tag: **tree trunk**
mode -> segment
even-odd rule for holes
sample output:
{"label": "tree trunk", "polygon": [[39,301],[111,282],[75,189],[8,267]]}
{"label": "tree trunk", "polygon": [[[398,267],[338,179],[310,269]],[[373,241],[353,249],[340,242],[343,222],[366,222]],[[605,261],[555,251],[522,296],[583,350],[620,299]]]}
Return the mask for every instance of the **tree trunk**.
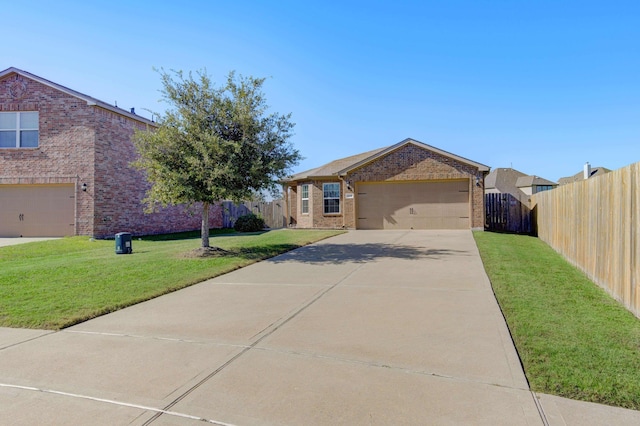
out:
{"label": "tree trunk", "polygon": [[209,208],[210,204],[208,202],[204,202],[203,205],[202,219],[201,232],[201,236],[202,248],[206,248],[210,247],[209,242]]}

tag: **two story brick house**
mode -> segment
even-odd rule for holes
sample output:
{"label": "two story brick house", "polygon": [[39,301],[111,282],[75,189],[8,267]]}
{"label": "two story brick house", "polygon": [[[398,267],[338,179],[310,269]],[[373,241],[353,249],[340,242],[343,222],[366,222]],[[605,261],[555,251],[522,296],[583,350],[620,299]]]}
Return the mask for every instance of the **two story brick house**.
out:
{"label": "two story brick house", "polygon": [[489,171],[489,167],[412,139],[405,139],[397,144],[333,161],[320,167],[296,174],[283,183],[290,226],[301,228],[392,229],[484,229],[484,177]]}
{"label": "two story brick house", "polygon": [[[19,69],[10,68],[0,72],[0,237],[89,235],[99,238],[111,237],[118,232],[131,232],[135,234],[152,234],[200,229],[201,215],[190,214],[184,206],[172,206],[150,214],[145,213],[142,201],[149,186],[143,173],[129,166],[137,155],[131,139],[135,129],[151,131],[157,124],[130,111],[124,110]],[[212,206],[210,227],[222,227],[221,206]]]}

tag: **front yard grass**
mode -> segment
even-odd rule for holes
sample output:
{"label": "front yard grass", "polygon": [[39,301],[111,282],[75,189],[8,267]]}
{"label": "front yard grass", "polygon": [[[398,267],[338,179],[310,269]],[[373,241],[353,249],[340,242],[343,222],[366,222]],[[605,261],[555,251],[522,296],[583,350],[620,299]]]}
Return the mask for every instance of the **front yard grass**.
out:
{"label": "front yard grass", "polygon": [[258,261],[337,234],[342,231],[296,230],[277,230],[255,234],[232,234],[221,232],[211,239],[210,244],[228,250],[230,254],[218,257],[196,258],[185,256],[201,244],[197,233],[180,235],[134,238],[132,254],[116,255],[114,240],[92,240],[87,237],[74,237],[0,248],[0,326],[47,329],[60,329],[115,310],[197,283]]}
{"label": "front yard grass", "polygon": [[527,378],[533,391],[557,395],[564,397],[640,410],[640,321],[541,240],[526,236],[478,232],[474,234],[484,265],[522,361]]}

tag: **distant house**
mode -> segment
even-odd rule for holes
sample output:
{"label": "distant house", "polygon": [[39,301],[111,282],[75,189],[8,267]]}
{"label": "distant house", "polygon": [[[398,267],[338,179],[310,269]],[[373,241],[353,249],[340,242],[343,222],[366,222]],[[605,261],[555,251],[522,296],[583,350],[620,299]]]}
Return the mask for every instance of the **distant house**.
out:
{"label": "distant house", "polygon": [[593,177],[602,175],[611,172],[611,170],[603,167],[593,167],[587,162],[584,167],[583,171],[579,172],[574,175],[560,178],[558,182],[560,186],[588,179]]}
{"label": "distant house", "polygon": [[406,139],[396,144],[333,161],[320,167],[296,174],[284,182],[285,198],[289,226],[301,228],[394,229],[482,229],[484,222],[484,198],[482,184],[489,167],[412,139]]}
{"label": "distant house", "polygon": [[515,198],[528,207],[530,207],[530,199],[532,195],[543,191],[552,189],[558,186],[558,184],[543,178],[533,175],[527,175],[519,171],[512,168],[496,168],[489,173],[485,179],[485,194],[500,193],[512,194]]}
{"label": "distant house", "polygon": [[[199,215],[189,215],[183,206],[168,207],[152,214],[145,214],[142,201],[149,186],[143,173],[130,167],[130,163],[138,156],[131,139],[135,129],[144,131],[155,129],[155,123],[136,114],[133,110],[124,110],[17,68],[9,68],[0,72],[0,237],[29,236],[57,236],[88,235],[98,237],[113,237],[115,233],[124,231],[136,234],[153,234],[200,229]],[[212,206],[210,227],[222,227],[221,206]]]}
{"label": "distant house", "polygon": [[544,191],[553,189],[559,185],[554,182],[548,180],[534,175],[530,175],[526,176],[519,177],[515,185],[528,196]]}

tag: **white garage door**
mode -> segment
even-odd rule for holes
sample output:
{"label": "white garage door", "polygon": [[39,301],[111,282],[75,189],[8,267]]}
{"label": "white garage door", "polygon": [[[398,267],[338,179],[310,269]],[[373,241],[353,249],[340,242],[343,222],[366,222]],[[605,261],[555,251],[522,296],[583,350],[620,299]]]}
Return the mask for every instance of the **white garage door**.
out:
{"label": "white garage door", "polygon": [[469,180],[456,180],[454,181],[389,183],[358,183],[357,188],[357,229],[470,229]]}
{"label": "white garage door", "polygon": [[69,236],[75,234],[75,207],[74,184],[59,185],[0,185],[0,237],[52,237]]}

